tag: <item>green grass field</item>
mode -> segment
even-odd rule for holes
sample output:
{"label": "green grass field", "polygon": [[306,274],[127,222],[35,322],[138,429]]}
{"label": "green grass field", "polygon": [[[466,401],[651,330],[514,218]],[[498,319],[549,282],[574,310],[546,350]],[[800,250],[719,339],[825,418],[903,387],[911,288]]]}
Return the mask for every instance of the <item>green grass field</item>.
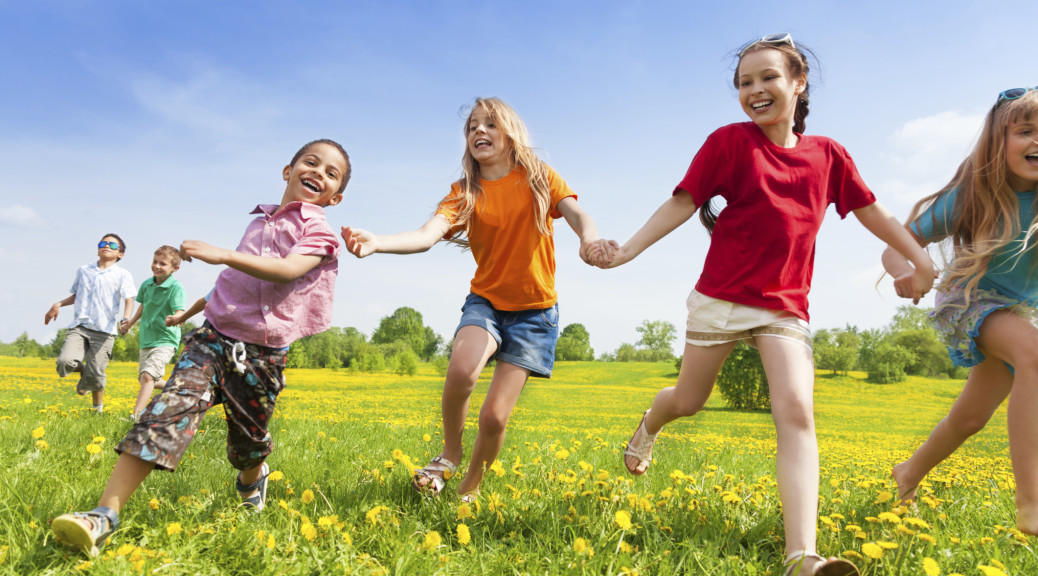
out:
{"label": "green grass field", "polygon": [[[57,514],[94,507],[117,456],[112,449],[131,425],[126,419],[136,393],[136,364],[112,363],[103,417],[90,412],[88,399],[74,395],[74,381],[57,379],[51,360],[0,358],[0,574],[680,574],[781,575],[783,527],[774,476],[774,429],[769,414],[730,411],[716,394],[702,413],[665,428],[647,476],[628,477],[621,464],[623,446],[657,390],[674,382],[673,364],[560,363],[552,380],[531,380],[519,402],[499,462],[488,474],[478,504],[462,505],[452,490],[455,480],[438,500],[420,497],[409,488],[410,471],[438,453],[440,377],[427,365],[414,377],[315,370],[290,370],[272,429],[275,441],[268,508],[258,517],[238,507],[233,482],[236,473],[225,460],[225,427],[220,409],[211,412],[176,474],[154,472],[122,511],[122,526],[96,559],[56,544],[47,524]],[[1016,532],[1004,407],[984,431],[932,474],[917,508],[895,508],[890,466],[909,455],[952,404],[963,382],[912,378],[898,385],[865,384],[863,375],[832,377],[820,373],[816,381],[816,418],[822,463],[819,552],[853,558],[866,574],[989,575],[1038,573],[1033,539]],[[466,447],[473,441],[475,415],[487,383],[482,382],[474,396]]]}

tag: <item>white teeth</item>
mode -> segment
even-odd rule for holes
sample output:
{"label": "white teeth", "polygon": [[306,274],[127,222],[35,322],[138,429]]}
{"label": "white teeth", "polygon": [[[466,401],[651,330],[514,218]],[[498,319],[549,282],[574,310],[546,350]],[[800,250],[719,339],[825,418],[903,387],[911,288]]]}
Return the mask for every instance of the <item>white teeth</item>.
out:
{"label": "white teeth", "polygon": [[304,180],[303,179],[302,184],[309,189],[315,192],[319,192],[319,190],[317,186],[312,182],[308,180]]}
{"label": "white teeth", "polygon": [[765,102],[759,102],[751,104],[751,107],[756,110],[758,110],[768,106],[772,104],[772,101],[767,101]]}

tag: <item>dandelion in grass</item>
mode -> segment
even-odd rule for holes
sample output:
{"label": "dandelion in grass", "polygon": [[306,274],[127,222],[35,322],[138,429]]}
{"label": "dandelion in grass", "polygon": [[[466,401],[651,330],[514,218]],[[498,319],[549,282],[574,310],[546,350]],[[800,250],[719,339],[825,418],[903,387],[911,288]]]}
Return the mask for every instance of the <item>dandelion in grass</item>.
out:
{"label": "dandelion in grass", "polygon": [[77,565],[75,569],[80,571],[84,571],[90,569],[92,566],[92,562],[88,561],[84,561]]}
{"label": "dandelion in grass", "polygon": [[309,504],[313,502],[315,498],[314,492],[309,489],[305,489],[302,494],[301,499],[304,504]]}
{"label": "dandelion in grass", "polygon": [[891,550],[896,549],[900,546],[896,543],[892,542],[881,541],[877,541],[876,544],[882,548],[886,550]]}
{"label": "dandelion in grass", "polygon": [[172,536],[181,532],[182,532],[182,525],[178,522],[173,522],[167,525],[166,530],[167,535]]}
{"label": "dandelion in grass", "polygon": [[426,551],[430,551],[437,548],[441,545],[442,541],[441,537],[437,531],[432,531],[427,533],[423,542],[422,549]]}
{"label": "dandelion in grass", "polygon": [[276,482],[283,480],[285,477],[282,471],[278,470],[275,470],[268,475],[268,480]]}
{"label": "dandelion in grass", "polygon": [[99,445],[91,443],[86,446],[86,450],[89,454],[93,455],[97,455],[101,452],[101,448]]}
{"label": "dandelion in grass", "polygon": [[631,518],[630,514],[626,511],[620,510],[615,513],[614,518],[614,522],[620,529],[625,531],[630,530],[632,525]]}
{"label": "dandelion in grass", "polygon": [[555,457],[558,459],[562,460],[566,459],[570,456],[570,452],[564,448],[559,450],[555,453]]}
{"label": "dandelion in grass", "polygon": [[1008,576],[1005,571],[994,566],[978,565],[978,569],[982,572],[984,576]]}
{"label": "dandelion in grass", "polygon": [[430,434],[426,433],[427,434],[423,434],[422,440],[425,442],[430,442],[432,438]]}
{"label": "dandelion in grass", "polygon": [[901,518],[895,514],[891,512],[883,512],[878,515],[879,520],[885,522],[896,524],[901,524]]}
{"label": "dandelion in grass", "polygon": [[495,460],[491,466],[489,467],[489,471],[493,472],[497,477],[501,477],[505,475],[505,471],[502,464],[499,460]]}
{"label": "dandelion in grass", "polygon": [[45,440],[40,440],[36,441],[35,445],[37,449],[41,451],[45,451],[49,449],[49,443]]}
{"label": "dandelion in grass", "polygon": [[864,555],[870,558],[875,559],[879,559],[883,557],[884,552],[883,548],[878,545],[874,543],[866,543],[862,544],[861,551]]}
{"label": "dandelion in grass", "polygon": [[149,508],[152,510],[156,510],[159,508],[160,502],[157,498],[151,498],[148,503]]}
{"label": "dandelion in grass", "polygon": [[106,438],[102,436],[95,436],[92,438],[92,442],[96,444],[102,444],[106,442]]}
{"label": "dandelion in grass", "polygon": [[473,513],[468,503],[463,503],[458,506],[457,513],[457,519],[462,520],[473,517]]}
{"label": "dandelion in grass", "polygon": [[272,550],[276,547],[276,543],[275,539],[273,535],[269,535],[266,541],[265,546],[267,549]]}
{"label": "dandelion in grass", "polygon": [[312,542],[317,538],[318,534],[317,530],[312,523],[308,522],[304,522],[300,528],[300,532],[307,540]]}
{"label": "dandelion in grass", "polygon": [[366,514],[366,518],[369,523],[374,527],[378,522],[378,517],[381,512],[390,510],[387,506],[375,506],[369,510]]}
{"label": "dandelion in grass", "polygon": [[337,516],[323,516],[318,519],[318,526],[325,529],[329,529],[334,526],[337,521]]}
{"label": "dandelion in grass", "polygon": [[464,524],[458,524],[456,531],[457,531],[457,539],[460,545],[468,545],[471,541],[471,534],[470,530],[468,526]]}
{"label": "dandelion in grass", "polygon": [[922,560],[922,568],[926,576],[940,576],[941,570],[939,566],[933,558],[927,557]]}
{"label": "dandelion in grass", "polygon": [[45,434],[45,430],[44,427],[40,426],[32,431],[32,436],[34,439],[38,439],[42,438]]}
{"label": "dandelion in grass", "polygon": [[593,557],[594,553],[593,549],[585,539],[579,537],[574,540],[573,548],[576,553],[580,555],[586,555],[589,557]]}

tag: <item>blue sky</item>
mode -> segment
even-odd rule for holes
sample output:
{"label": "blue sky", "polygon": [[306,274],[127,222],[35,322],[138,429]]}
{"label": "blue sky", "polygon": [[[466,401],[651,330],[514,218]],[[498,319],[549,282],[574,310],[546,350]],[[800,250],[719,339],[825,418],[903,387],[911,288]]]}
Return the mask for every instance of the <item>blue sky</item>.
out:
{"label": "blue sky", "polygon": [[[23,332],[44,342],[71,319],[68,308],[48,327],[42,319],[50,304],[66,296],[77,267],[96,259],[96,242],[105,232],[118,232],[129,244],[123,264],[139,283],[148,277],[153,249],[192,238],[234,248],[257,203],[278,203],[284,190],[280,171],[300,145],[315,138],[336,138],[351,152],[354,174],[343,203],[329,210],[329,222],[387,233],[419,227],[458,175],[463,145],[459,109],[477,96],[501,96],[521,114],[544,158],[569,182],[605,237],[625,241],[671,192],[706,136],[721,125],[745,120],[731,86],[731,53],[747,40],[785,30],[817,54],[807,133],[831,136],[849,149],[868,185],[890,210],[904,218],[913,202],[946,183],[978,132],[982,115],[1001,89],[1038,84],[1033,57],[1037,8],[1006,4],[992,12],[979,2],[497,2],[160,2],[0,1],[0,267],[0,340],[9,342]],[[574,234],[559,220],[556,237],[561,324],[583,323],[599,354],[635,340],[642,320],[666,320],[683,330],[686,297],[699,275],[709,238],[696,222],[685,225],[620,270],[600,271],[579,262]],[[475,266],[470,255],[440,244],[423,255],[341,258],[333,323],[371,333],[380,319],[402,305],[416,308],[435,331],[450,339]],[[899,304],[888,279],[875,288],[882,246],[851,217],[843,222],[831,211],[819,237],[811,305],[813,328],[883,326]],[[187,262],[177,274],[192,299],[208,291],[220,269]]]}

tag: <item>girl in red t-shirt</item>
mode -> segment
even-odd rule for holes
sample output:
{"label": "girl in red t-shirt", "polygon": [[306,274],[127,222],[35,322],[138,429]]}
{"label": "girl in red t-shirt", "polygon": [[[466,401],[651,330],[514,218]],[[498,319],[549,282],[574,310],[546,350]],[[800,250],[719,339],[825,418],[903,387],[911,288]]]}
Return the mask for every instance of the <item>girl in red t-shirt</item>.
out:
{"label": "girl in red t-shirt", "polygon": [[467,502],[475,498],[485,470],[499,455],[510,414],[529,376],[550,378],[558,332],[558,306],[554,284],[555,262],[551,219],[563,217],[580,238],[582,260],[602,259],[595,224],[576,202],[576,195],[554,171],[537,157],[523,123],[515,111],[498,98],[477,98],[463,127],[467,144],[463,159],[464,176],[452,185],[451,191],[440,203],[434,216],[417,230],[389,235],[375,235],[368,231],[343,227],[342,236],[349,251],[360,258],[376,252],[403,254],[424,252],[441,239],[450,239],[470,248],[478,266],[464,305],[449,362],[441,404],[444,434],[444,450],[425,467],[416,470],[412,484],[418,491],[438,495],[463,457],[462,437],[470,396],[487,361],[496,359],[495,371],[479,415],[479,426],[468,470],[457,490]]}
{"label": "girl in red t-shirt", "polygon": [[[721,127],[708,138],[672,195],[623,246],[604,241],[594,263],[604,267],[625,264],[688,219],[703,205],[700,218],[713,233],[703,272],[688,301],[689,315],[682,365],[676,385],[660,391],[629,442],[623,459],[630,474],[642,475],[650,464],[653,443],[665,423],[697,413],[706,403],[723,362],[739,340],[750,339],[760,351],[768,381],[777,436],[777,479],[784,517],[787,574],[857,575],[857,568],[845,560],[821,557],[815,552],[819,465],[812,404],[814,372],[807,308],[816,236],[827,206],[833,203],[842,217],[851,211],[868,230],[909,257],[917,268],[909,272],[911,296],[920,297],[933,286],[933,263],[892,215],[878,203],[861,180],[851,158],[841,146],[828,138],[803,135],[809,94],[807,57],[788,34],[777,34],[747,44],[739,52],[734,78],[740,103],[750,122]],[[722,196],[728,205],[718,214],[708,210],[713,196]]]}

